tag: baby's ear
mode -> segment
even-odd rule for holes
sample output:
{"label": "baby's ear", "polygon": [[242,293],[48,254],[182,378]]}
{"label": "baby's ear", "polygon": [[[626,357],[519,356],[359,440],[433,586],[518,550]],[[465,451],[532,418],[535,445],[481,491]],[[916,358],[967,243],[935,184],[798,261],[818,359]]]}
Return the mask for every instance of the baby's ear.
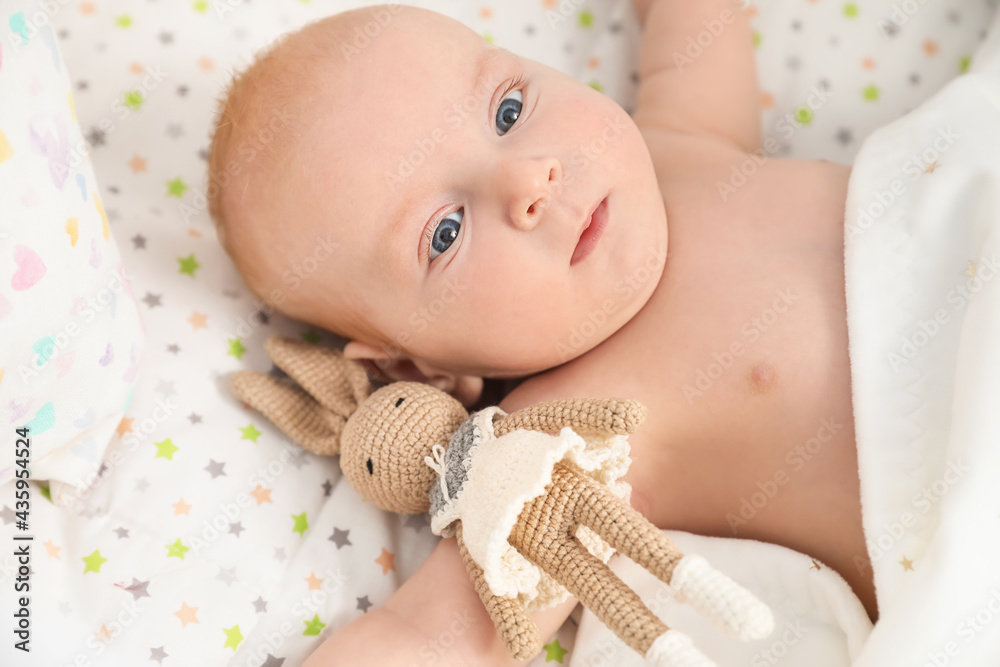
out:
{"label": "baby's ear", "polygon": [[344,358],[357,360],[364,365],[369,375],[375,380],[388,383],[400,381],[417,382],[433,386],[449,394],[467,408],[475,404],[483,391],[483,379],[477,376],[459,375],[452,372],[440,369],[419,360],[412,359],[402,354],[392,356],[367,343],[356,341],[349,341],[343,351]]}

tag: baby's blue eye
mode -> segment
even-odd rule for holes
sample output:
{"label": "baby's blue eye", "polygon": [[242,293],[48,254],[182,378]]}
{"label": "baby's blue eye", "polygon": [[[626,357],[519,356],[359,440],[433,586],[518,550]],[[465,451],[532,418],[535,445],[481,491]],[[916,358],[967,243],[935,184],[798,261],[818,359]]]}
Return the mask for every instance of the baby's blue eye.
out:
{"label": "baby's blue eye", "polygon": [[435,228],[431,237],[428,255],[428,261],[434,260],[437,256],[445,252],[454,242],[458,237],[464,215],[463,209],[458,209],[441,220]]}
{"label": "baby's blue eye", "polygon": [[497,126],[497,133],[502,136],[516,123],[522,108],[522,95],[521,91],[513,91],[503,99],[498,107],[496,116]]}

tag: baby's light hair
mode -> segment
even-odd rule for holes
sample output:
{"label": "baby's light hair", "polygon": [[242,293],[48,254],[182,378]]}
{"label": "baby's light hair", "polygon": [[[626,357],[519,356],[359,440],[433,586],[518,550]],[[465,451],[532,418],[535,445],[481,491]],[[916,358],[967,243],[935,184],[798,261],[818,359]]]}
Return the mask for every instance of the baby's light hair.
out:
{"label": "baby's light hair", "polygon": [[[245,200],[253,181],[274,184],[297,150],[301,149],[306,127],[310,127],[315,112],[313,91],[319,89],[326,62],[333,58],[343,61],[343,47],[349,38],[348,31],[363,10],[355,10],[317,20],[296,31],[285,33],[255,54],[252,63],[241,72],[233,72],[231,80],[217,103],[209,151],[206,193],[209,214],[214,223],[219,241],[254,295],[287,315],[325,328],[345,338],[370,342],[385,340],[385,336],[377,332],[351,307],[341,308],[336,321],[330,321],[330,309],[298,307],[293,298],[281,304],[274,303],[264,277],[271,265],[250,230],[251,218],[258,224],[264,224],[264,220],[250,211],[257,202]],[[351,299],[347,297],[341,301],[345,306]],[[234,207],[235,202],[251,205]]]}

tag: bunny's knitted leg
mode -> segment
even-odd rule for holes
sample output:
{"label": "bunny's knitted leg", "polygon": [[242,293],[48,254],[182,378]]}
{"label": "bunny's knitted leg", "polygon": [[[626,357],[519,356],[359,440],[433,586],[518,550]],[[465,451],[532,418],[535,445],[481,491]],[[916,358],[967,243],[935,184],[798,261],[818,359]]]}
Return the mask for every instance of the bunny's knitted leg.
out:
{"label": "bunny's knitted leg", "polygon": [[593,530],[621,554],[629,558],[669,585],[675,598],[690,603],[715,625],[732,636],[747,640],[769,636],[773,629],[773,617],[769,609],[749,592],[709,565],[705,559],[696,555],[684,556],[663,532],[597,482],[566,467],[564,474],[574,475],[583,501],[577,505],[576,520]]}
{"label": "bunny's knitted leg", "polygon": [[518,660],[527,661],[534,657],[541,649],[541,642],[537,625],[525,611],[519,600],[501,597],[493,595],[484,577],[482,568],[473,560],[463,540],[461,523],[457,523],[456,536],[461,555],[473,584],[483,603],[497,631],[512,657]]}

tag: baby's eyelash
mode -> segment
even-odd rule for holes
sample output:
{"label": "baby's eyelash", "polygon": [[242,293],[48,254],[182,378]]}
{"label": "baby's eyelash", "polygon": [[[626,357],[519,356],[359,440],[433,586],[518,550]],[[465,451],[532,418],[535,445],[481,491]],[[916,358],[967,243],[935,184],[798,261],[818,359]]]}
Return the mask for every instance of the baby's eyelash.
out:
{"label": "baby's eyelash", "polygon": [[520,74],[508,84],[499,97],[500,102],[511,92],[523,86],[526,80],[523,74]]}

